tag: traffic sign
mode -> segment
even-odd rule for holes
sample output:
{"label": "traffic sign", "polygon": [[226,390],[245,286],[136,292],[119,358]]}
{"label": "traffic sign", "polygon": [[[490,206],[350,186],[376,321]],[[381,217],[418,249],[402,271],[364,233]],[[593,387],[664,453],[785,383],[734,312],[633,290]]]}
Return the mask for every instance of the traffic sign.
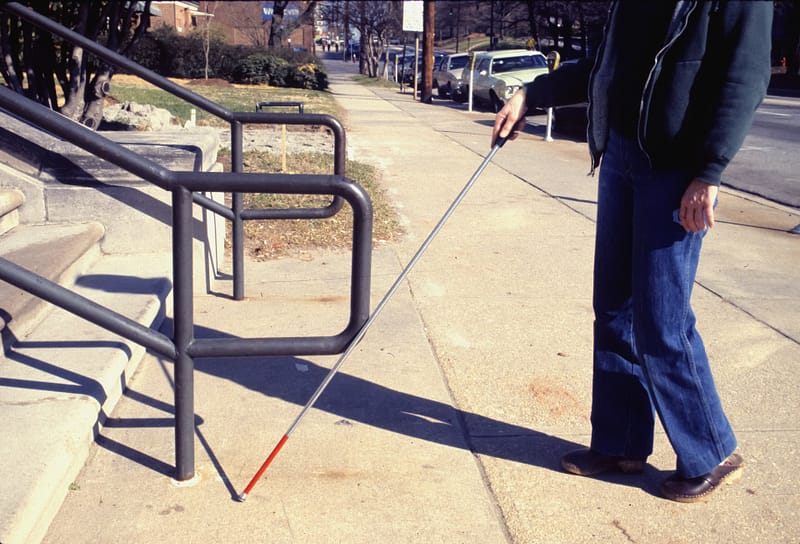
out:
{"label": "traffic sign", "polygon": [[404,0],[403,5],[403,30],[411,32],[423,32],[423,0]]}

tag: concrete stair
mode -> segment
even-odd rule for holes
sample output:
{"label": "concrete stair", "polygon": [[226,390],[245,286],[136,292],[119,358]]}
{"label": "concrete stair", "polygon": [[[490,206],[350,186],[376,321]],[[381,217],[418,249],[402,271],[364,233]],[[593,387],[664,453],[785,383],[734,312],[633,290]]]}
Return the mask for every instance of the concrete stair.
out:
{"label": "concrete stair", "polygon": [[[98,244],[104,234],[104,227],[98,222],[70,223],[20,225],[0,236],[0,256],[49,280],[64,285],[72,285],[76,277],[85,272],[100,256]],[[41,320],[43,314],[50,309],[50,304],[2,281],[0,285],[0,305],[4,313],[0,317],[0,326],[6,341],[27,336]]]}
{"label": "concrete stair", "polygon": [[0,235],[4,234],[19,224],[19,208],[24,201],[24,195],[19,190],[0,190]]}
{"label": "concrete stair", "polygon": [[[160,326],[172,297],[170,193],[151,186],[61,140],[0,113],[0,256],[153,329]],[[0,359],[0,475],[0,544],[40,542],[83,465],[95,437],[123,393],[127,381],[145,355],[145,349],[0,281],[0,327],[4,347]],[[109,136],[174,170],[215,170],[218,139],[209,131],[144,134],[116,133]],[[195,258],[196,292],[204,292],[223,259],[224,222],[196,208],[195,215]]]}

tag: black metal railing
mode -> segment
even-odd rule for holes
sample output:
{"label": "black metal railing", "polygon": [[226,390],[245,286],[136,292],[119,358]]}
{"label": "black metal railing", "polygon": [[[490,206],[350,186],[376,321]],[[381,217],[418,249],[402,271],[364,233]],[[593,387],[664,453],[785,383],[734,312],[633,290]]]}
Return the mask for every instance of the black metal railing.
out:
{"label": "black metal railing", "polygon": [[[198,357],[337,354],[343,351],[369,317],[369,298],[371,267],[372,209],[369,197],[363,188],[345,177],[345,132],[339,121],[329,115],[233,112],[127,59],[17,3],[6,3],[0,8],[79,46],[99,57],[230,123],[231,129],[232,172],[180,172],[172,171],[33,101],[24,98],[5,87],[0,87],[0,106],[28,122],[64,139],[172,194],[172,237],[174,329],[172,338],[132,320],[0,257],[0,279],[173,360],[175,365],[175,433],[176,479],[182,481],[194,476],[194,359]],[[232,221],[234,298],[243,299],[244,258],[243,245],[243,221],[248,218],[273,219],[313,219],[330,217],[340,210],[346,200],[353,210],[353,231],[350,292],[350,317],[341,333],[332,336],[194,339],[193,292],[192,207],[195,203]],[[249,173],[242,172],[242,126],[249,123],[326,126],[334,134],[334,171],[332,175]],[[268,193],[330,195],[333,199],[327,207],[244,210],[242,193]],[[211,191],[232,192],[232,207],[228,208],[198,193]]]}

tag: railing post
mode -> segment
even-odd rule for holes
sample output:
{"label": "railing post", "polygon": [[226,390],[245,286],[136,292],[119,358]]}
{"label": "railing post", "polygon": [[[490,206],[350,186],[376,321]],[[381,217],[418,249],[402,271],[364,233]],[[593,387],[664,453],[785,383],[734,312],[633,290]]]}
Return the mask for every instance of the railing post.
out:
{"label": "railing post", "polygon": [[[232,195],[232,209],[234,218],[232,222],[232,253],[233,295],[234,300],[244,300],[244,223],[241,215],[244,208],[243,194],[235,191]],[[243,172],[243,129],[241,121],[233,121],[231,125],[231,158],[232,172]]]}
{"label": "railing post", "polygon": [[187,351],[193,339],[193,261],[192,248],[193,240],[192,193],[184,187],[175,187],[172,192],[173,226],[173,252],[174,324],[173,339],[177,354],[174,363],[175,441],[176,469],[175,480],[184,481],[192,478],[195,472],[194,443],[195,424],[193,375],[194,363],[192,356]]}

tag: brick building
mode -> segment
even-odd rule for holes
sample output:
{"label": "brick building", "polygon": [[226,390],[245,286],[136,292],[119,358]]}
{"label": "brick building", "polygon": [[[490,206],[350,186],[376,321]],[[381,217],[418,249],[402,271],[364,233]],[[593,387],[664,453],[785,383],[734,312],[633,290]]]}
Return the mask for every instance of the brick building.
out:
{"label": "brick building", "polygon": [[[261,47],[267,46],[271,21],[263,16],[265,6],[270,8],[273,2],[253,1],[241,1],[233,2],[204,0],[199,2],[151,2],[160,11],[161,15],[151,17],[151,27],[171,26],[181,33],[189,33],[205,24],[205,20],[210,20],[213,29],[224,36],[226,42],[235,45],[245,45]],[[309,51],[314,51],[314,24],[293,24],[291,17],[285,17],[286,25],[291,31],[282,46],[301,47]],[[297,12],[304,2],[298,2],[299,6],[291,6]]]}

